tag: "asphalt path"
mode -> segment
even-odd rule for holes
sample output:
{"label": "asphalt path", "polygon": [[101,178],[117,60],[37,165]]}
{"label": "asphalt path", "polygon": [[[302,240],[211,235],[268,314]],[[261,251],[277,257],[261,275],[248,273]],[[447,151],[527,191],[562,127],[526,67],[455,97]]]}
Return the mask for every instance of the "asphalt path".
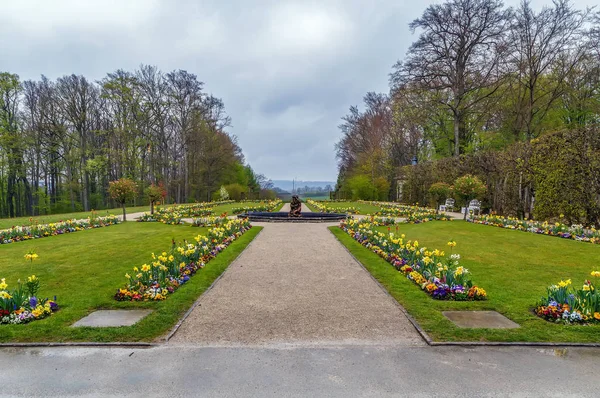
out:
{"label": "asphalt path", "polygon": [[600,349],[543,349],[515,347],[508,348],[411,347],[402,346],[352,345],[323,347],[295,346],[265,347],[201,347],[171,344],[149,349],[104,348],[56,348],[0,349],[0,396],[94,396],[185,397],[189,396],[224,397],[400,397],[404,396],[437,397],[463,396],[468,397],[599,397],[600,385],[598,374]]}

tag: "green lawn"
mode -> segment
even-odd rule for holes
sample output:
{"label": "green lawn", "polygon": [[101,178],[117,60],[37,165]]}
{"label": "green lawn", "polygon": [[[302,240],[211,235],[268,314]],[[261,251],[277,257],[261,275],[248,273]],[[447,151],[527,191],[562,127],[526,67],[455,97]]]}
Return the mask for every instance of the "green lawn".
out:
{"label": "green lawn", "polygon": [[303,200],[311,199],[317,201],[325,201],[330,199],[330,198],[329,194],[324,194],[319,196],[315,195],[310,195],[306,196],[304,195],[300,195],[300,199]]}
{"label": "green lawn", "polygon": [[[381,208],[370,204],[363,203],[357,202],[325,202],[323,203],[326,207],[331,208],[344,208],[353,207],[357,209],[359,213],[357,214],[371,215],[381,211]],[[306,203],[309,208],[313,211],[317,211],[318,210]]]}
{"label": "green lawn", "polygon": [[[532,309],[550,284],[570,278],[576,286],[588,279],[592,270],[600,270],[600,246],[558,238],[473,224],[461,221],[443,222],[439,221],[420,224],[400,224],[397,232],[406,234],[406,239],[418,240],[421,247],[448,251],[447,242],[454,239],[458,244],[453,252],[461,254],[461,264],[469,269],[474,283],[487,291],[489,300],[478,302],[457,302],[433,300],[387,262],[360,245],[336,226],[330,229],[406,309],[435,341],[528,341],[551,342],[600,342],[600,325],[586,326],[569,326],[550,323],[534,315]],[[521,325],[519,329],[459,329],[442,315],[443,310],[496,310]],[[387,232],[387,227],[380,227],[381,231]]]}
{"label": "green lawn", "polygon": [[[73,212],[75,213],[70,213],[36,216],[31,217],[30,216],[14,218],[6,218],[0,219],[0,229],[7,229],[13,226],[27,226],[31,225],[30,217],[31,218],[34,223],[44,224],[73,219],[82,219],[90,216],[91,212]],[[96,211],[97,216],[106,216],[107,214],[116,215],[122,215],[122,208],[114,208],[116,209],[100,210]],[[151,210],[149,206],[139,206],[135,207],[126,207],[127,214],[138,212],[143,212]]]}
{"label": "green lawn", "polygon": [[[191,305],[211,284],[241,252],[259,231],[261,227],[254,227],[209,263],[188,282],[162,302],[117,302],[112,298],[117,289],[125,283],[125,272],[131,273],[132,267],[148,262],[152,251],[159,253],[170,248],[171,240],[193,239],[197,234],[206,232],[207,228],[192,228],[183,225],[173,226],[156,223],[127,222],[118,225],[70,234],[0,246],[0,278],[6,278],[9,288],[13,287],[18,279],[24,280],[33,273],[41,279],[40,297],[51,297],[56,294],[60,310],[48,318],[23,325],[0,325],[0,342],[63,341],[151,341],[165,334]],[[108,328],[70,328],[71,324],[98,308],[106,309],[117,308],[149,308],[155,311],[133,327]],[[33,248],[40,257],[31,267],[23,258],[24,254]]]}

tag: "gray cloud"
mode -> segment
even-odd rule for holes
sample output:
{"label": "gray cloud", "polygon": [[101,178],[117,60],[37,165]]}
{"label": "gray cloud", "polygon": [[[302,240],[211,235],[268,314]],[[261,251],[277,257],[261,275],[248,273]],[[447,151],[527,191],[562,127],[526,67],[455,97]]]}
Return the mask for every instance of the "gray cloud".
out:
{"label": "gray cloud", "polygon": [[[395,0],[309,1],[294,0],[268,1],[221,1],[115,0],[89,1],[71,0],[51,1],[5,0],[0,15],[0,70],[19,74],[24,79],[37,79],[42,73],[52,79],[73,72],[97,80],[118,68],[133,70],[142,63],[155,65],[164,71],[183,69],[196,74],[206,83],[206,90],[222,98],[233,121],[232,133],[236,135],[249,163],[258,171],[274,179],[334,180],[337,172],[333,147],[339,136],[337,127],[350,105],[359,104],[366,91],[387,91],[388,74],[396,60],[404,55],[413,38],[408,29],[408,23],[420,15],[429,1],[421,3]],[[577,6],[592,5],[591,0],[579,0]],[[546,3],[539,0],[533,6]]]}

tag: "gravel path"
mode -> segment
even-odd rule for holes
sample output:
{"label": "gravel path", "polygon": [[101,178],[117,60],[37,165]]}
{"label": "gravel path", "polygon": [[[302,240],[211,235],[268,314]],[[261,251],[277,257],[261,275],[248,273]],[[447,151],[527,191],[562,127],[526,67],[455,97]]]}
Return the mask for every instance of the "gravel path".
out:
{"label": "gravel path", "polygon": [[261,233],[223,275],[213,288],[201,297],[199,303],[169,342],[174,343],[189,343],[211,345],[336,345],[359,344],[396,345],[422,345],[422,340],[394,300],[383,291],[326,228],[327,224],[307,224],[267,223]]}
{"label": "gravel path", "polygon": [[[288,202],[289,203],[285,203],[281,209],[278,211],[283,212],[290,212],[290,203]],[[312,212],[310,208],[306,205],[303,203],[302,202],[301,212],[304,213]]]}

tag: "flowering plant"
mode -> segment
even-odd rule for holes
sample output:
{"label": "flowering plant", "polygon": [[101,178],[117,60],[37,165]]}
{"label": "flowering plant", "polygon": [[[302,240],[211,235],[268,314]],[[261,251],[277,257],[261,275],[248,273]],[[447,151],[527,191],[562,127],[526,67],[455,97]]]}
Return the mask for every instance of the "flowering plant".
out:
{"label": "flowering plant", "polygon": [[[559,323],[571,324],[576,323],[595,323],[600,322],[600,293],[594,283],[590,280],[586,280],[581,288],[576,289],[572,287],[572,281],[569,279],[565,281],[562,280],[556,284],[548,287],[546,296],[541,298],[536,306],[535,313],[539,316],[547,320]],[[595,278],[600,276],[600,271],[592,271],[591,276]]]}
{"label": "flowering plant", "polygon": [[171,250],[163,252],[158,256],[152,253],[152,261],[139,267],[134,267],[132,275],[126,274],[127,284],[122,288],[118,289],[114,297],[117,301],[145,301],[164,300],[180,286],[188,281],[198,270],[203,268],[208,261],[215,257],[230,244],[252,227],[247,219],[234,219],[226,222],[209,230],[207,236],[199,235],[195,238],[195,243],[189,243],[185,241],[179,245],[174,244]]}
{"label": "flowering plant", "polygon": [[[354,207],[350,206],[344,207],[328,207],[327,204],[332,201],[320,201],[318,202],[311,199],[307,199],[307,203],[318,210],[319,212],[326,213],[338,213],[355,214],[359,214],[358,210]],[[339,200],[335,202],[340,202]]]}
{"label": "flowering plant", "polygon": [[573,225],[569,226],[558,222],[550,223],[547,221],[542,222],[530,220],[522,220],[515,217],[506,217],[495,215],[482,215],[478,216],[471,216],[468,221],[478,224],[494,226],[509,229],[529,232],[539,234],[553,236],[580,241],[600,244],[600,232],[593,226],[586,228],[581,225]]}
{"label": "flowering plant", "polygon": [[[340,227],[354,239],[390,263],[399,271],[416,284],[424,291],[435,299],[446,300],[484,300],[487,296],[485,290],[474,285],[471,280],[469,270],[459,265],[460,255],[454,253],[447,257],[444,252],[437,249],[431,250],[420,246],[418,241],[405,241],[405,235],[396,236],[393,232],[386,234],[376,230],[374,225],[365,219],[361,220],[348,219],[341,222]],[[447,243],[451,249],[455,246],[455,242],[451,241]]]}
{"label": "flowering plant", "polygon": [[259,201],[257,205],[251,206],[237,207],[232,209],[232,214],[238,214],[252,212],[273,212],[279,209],[282,205],[282,201],[279,199],[274,199],[276,200]]}
{"label": "flowering plant", "polygon": [[95,228],[104,227],[117,224],[120,222],[118,217],[114,215],[110,215],[103,217],[91,217],[87,219],[61,221],[56,223],[42,224],[37,224],[29,226],[13,226],[12,228],[0,231],[0,244],[4,244],[58,235]]}
{"label": "flowering plant", "polygon": [[193,220],[192,226],[199,227],[207,227],[222,226],[227,223],[229,219],[227,217],[225,212],[224,214],[218,217],[214,217],[212,216],[197,218]]}
{"label": "flowering plant", "polygon": [[25,287],[19,280],[15,289],[9,290],[5,278],[0,279],[0,324],[18,324],[27,323],[34,320],[42,319],[52,314],[52,312],[59,310],[56,301],[56,297],[52,300],[37,298],[37,293],[40,286],[39,280],[35,275],[29,276]]}

